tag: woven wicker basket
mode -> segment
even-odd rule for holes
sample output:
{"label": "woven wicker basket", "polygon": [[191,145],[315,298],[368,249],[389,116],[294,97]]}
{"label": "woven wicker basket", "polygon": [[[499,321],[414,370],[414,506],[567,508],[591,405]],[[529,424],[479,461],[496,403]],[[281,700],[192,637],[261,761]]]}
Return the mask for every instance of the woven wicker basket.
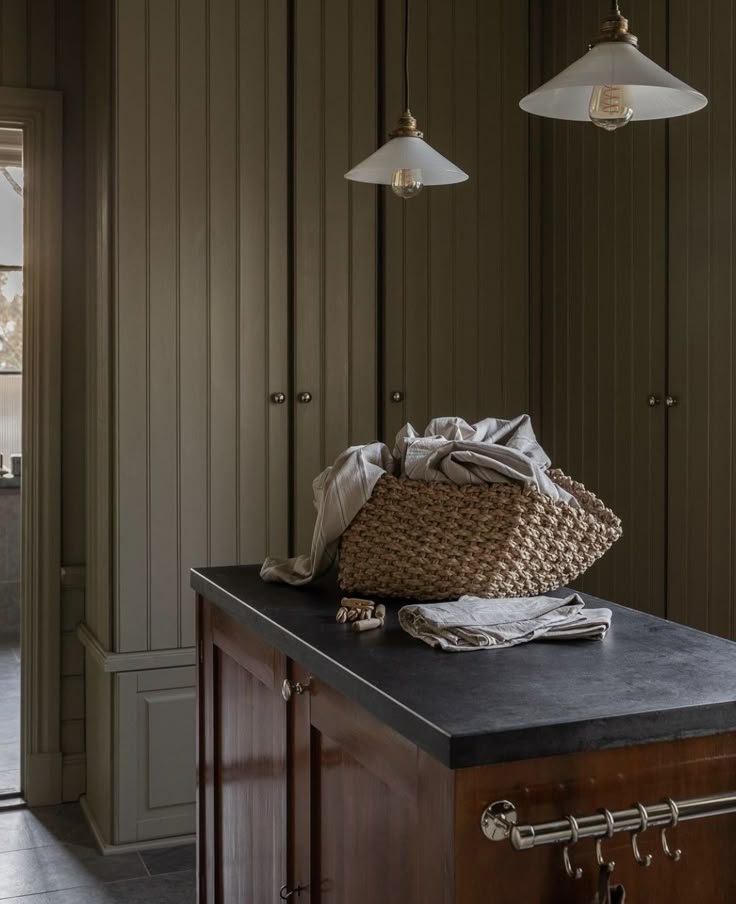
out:
{"label": "woven wicker basket", "polygon": [[342,589],[352,593],[423,600],[448,600],[467,594],[498,598],[538,595],[568,584],[588,569],[621,535],[621,523],[617,516],[583,486],[556,470],[549,475],[580,502],[580,509],[558,503],[537,491],[507,484],[457,486],[441,482],[428,483],[384,475],[376,485],[371,496],[342,537],[339,564],[339,582]]}

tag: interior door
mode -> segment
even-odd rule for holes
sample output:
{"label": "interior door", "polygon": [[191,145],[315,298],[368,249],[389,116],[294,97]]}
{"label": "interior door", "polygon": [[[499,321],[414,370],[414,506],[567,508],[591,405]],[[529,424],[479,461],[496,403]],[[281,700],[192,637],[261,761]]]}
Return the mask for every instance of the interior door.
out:
{"label": "interior door", "polygon": [[294,510],[293,536],[296,553],[309,551],[315,517],[311,486],[315,476],[349,445],[373,441],[376,437],[376,188],[347,181],[343,176],[352,166],[375,150],[377,139],[377,0],[300,0],[294,6],[294,132]]}
{"label": "interior door", "polygon": [[[666,431],[667,245],[666,127],[661,123],[638,123],[611,135],[584,123],[542,122],[542,159],[541,438],[554,463],[601,497],[623,520],[623,537],[579,583],[583,589],[648,612],[665,615]],[[600,9],[594,4],[545,4],[542,31],[546,35],[543,79],[551,77],[580,56],[599,25]],[[642,0],[637,5],[636,32],[648,56],[666,65],[666,0]]]}
{"label": "interior door", "polygon": [[286,674],[286,658],[202,599],[198,605],[199,618],[200,656],[198,697],[199,857],[199,904],[227,904],[277,901],[280,888],[287,882],[287,730],[286,711],[280,689]]}

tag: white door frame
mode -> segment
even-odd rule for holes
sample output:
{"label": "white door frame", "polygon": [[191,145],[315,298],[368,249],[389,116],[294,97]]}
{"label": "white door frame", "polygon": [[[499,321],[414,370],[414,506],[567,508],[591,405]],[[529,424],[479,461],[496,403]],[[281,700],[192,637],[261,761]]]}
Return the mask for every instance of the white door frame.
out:
{"label": "white door frame", "polygon": [[62,794],[62,758],[60,740],[60,533],[61,380],[62,100],[61,92],[16,88],[0,88],[0,124],[23,129],[24,195],[24,246],[23,425],[21,499],[21,789],[29,805],[60,802]]}

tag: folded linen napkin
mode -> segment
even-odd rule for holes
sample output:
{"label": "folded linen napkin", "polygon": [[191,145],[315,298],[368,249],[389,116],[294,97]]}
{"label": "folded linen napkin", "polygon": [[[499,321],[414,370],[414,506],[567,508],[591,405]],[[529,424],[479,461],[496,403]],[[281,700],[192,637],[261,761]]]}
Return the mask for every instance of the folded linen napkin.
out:
{"label": "folded linen napkin", "polygon": [[579,594],[575,593],[563,598],[544,596],[507,599],[491,599],[465,596],[456,601],[428,604],[414,604],[403,607],[399,612],[399,621],[403,629],[413,636],[431,645],[450,652],[505,648],[539,639],[551,640],[584,639],[603,640],[610,626],[612,614],[610,609],[587,609]]}

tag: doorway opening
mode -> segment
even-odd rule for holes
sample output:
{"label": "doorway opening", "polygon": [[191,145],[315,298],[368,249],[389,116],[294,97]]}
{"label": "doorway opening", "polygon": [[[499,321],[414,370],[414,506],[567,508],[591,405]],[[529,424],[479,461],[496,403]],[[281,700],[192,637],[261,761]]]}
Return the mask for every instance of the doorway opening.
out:
{"label": "doorway opening", "polygon": [[21,789],[21,539],[23,354],[23,129],[0,127],[0,797],[18,795]]}

